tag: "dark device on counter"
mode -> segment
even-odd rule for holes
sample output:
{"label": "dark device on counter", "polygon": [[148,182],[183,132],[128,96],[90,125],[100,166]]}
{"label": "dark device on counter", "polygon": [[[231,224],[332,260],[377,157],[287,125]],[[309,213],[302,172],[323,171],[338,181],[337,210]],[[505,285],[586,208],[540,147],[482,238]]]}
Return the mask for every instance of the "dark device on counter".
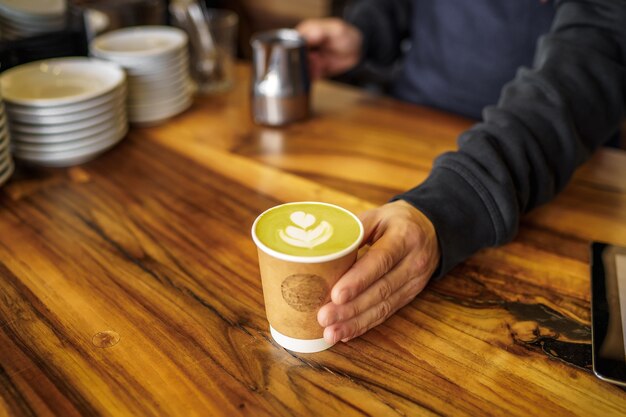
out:
{"label": "dark device on counter", "polygon": [[595,374],[601,379],[626,387],[626,248],[598,242],[593,242],[591,249],[592,260],[591,267],[591,298],[593,369]]}

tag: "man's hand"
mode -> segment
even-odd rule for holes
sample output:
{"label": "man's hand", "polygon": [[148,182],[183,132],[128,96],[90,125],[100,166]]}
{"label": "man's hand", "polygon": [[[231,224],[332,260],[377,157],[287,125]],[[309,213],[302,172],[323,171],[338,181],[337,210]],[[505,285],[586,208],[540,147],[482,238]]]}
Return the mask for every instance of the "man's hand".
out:
{"label": "man's hand", "polygon": [[317,78],[337,75],[349,70],[358,64],[361,56],[362,34],[356,27],[339,18],[325,18],[321,19],[311,19],[301,22],[296,28],[307,41],[309,48],[309,60],[312,78]]}
{"label": "man's hand", "polygon": [[325,327],[324,338],[329,344],[348,340],[361,335],[384,321],[415,298],[425,287],[438,264],[440,255],[436,233],[432,224],[425,215],[407,202],[400,200],[366,212],[360,216],[364,226],[364,243],[372,243],[369,251],[363,256],[340,278],[331,291],[331,302],[322,307],[318,313],[318,320],[321,326]]}

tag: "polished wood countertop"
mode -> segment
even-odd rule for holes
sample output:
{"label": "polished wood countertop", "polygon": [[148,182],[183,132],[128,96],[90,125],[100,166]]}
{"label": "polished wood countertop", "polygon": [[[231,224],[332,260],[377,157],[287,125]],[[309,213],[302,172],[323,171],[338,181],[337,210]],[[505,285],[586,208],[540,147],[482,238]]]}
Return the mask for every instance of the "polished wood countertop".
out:
{"label": "polished wood countertop", "polygon": [[338,204],[356,212],[378,205],[425,179],[436,155],[455,148],[456,136],[472,122],[452,115],[375,96],[328,81],[315,84],[312,119],[280,129],[254,126],[249,115],[247,67],[239,66],[237,87],[229,93],[198,98],[189,111],[157,127],[133,128],[123,143],[90,163],[67,169],[19,169],[13,179],[0,190],[0,416],[421,416],[438,415],[461,416],[495,415],[528,416],[619,416],[626,411],[626,391],[596,378],[591,371],[589,245],[593,239],[626,246],[626,151],[603,149],[579,170],[562,195],[524,218],[518,238],[502,248],[483,250],[427,289],[388,321],[359,338],[318,354],[291,354],[272,341],[266,321],[255,246],[249,235],[254,217],[271,206],[288,201],[319,200]]}

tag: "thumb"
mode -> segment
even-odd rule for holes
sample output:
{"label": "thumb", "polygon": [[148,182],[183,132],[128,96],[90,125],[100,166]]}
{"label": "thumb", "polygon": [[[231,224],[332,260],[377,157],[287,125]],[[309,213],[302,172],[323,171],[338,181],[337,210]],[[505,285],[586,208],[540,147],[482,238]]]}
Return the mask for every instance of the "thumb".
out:
{"label": "thumb", "polygon": [[376,209],[372,209],[361,213],[357,216],[363,225],[364,231],[363,240],[360,246],[363,246],[371,242],[373,236],[376,229],[378,225],[378,218],[376,214]]}

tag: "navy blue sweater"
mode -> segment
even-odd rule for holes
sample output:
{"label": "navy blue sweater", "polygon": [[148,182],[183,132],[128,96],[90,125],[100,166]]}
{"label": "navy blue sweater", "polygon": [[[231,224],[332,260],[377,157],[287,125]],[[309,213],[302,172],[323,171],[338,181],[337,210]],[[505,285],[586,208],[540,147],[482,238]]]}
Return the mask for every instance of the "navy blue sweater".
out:
{"label": "navy blue sweater", "polygon": [[349,10],[349,19],[365,31],[365,51],[369,58],[381,64],[388,64],[400,56],[400,41],[403,37],[409,40],[412,47],[403,59],[405,64],[400,75],[394,82],[393,94],[404,100],[439,108],[479,119],[482,110],[485,106],[496,103],[503,85],[513,79],[518,67],[531,65],[539,36],[549,31],[555,12],[554,3],[537,0],[415,0],[371,2],[364,2]]}
{"label": "navy blue sweater", "polygon": [[412,47],[404,58],[403,69],[394,86],[395,95],[412,102],[434,106],[478,118],[482,112],[482,122],[460,136],[458,151],[445,153],[436,160],[430,175],[421,185],[398,196],[421,210],[433,223],[438,235],[442,256],[437,275],[442,275],[456,264],[483,247],[502,244],[514,238],[522,214],[549,200],[565,186],[576,168],[600,145],[617,132],[626,106],[626,0],[562,0],[545,4],[537,0],[363,0],[347,12],[347,18],[364,33],[364,58],[379,63],[390,63],[400,55],[402,39],[411,39]]}

